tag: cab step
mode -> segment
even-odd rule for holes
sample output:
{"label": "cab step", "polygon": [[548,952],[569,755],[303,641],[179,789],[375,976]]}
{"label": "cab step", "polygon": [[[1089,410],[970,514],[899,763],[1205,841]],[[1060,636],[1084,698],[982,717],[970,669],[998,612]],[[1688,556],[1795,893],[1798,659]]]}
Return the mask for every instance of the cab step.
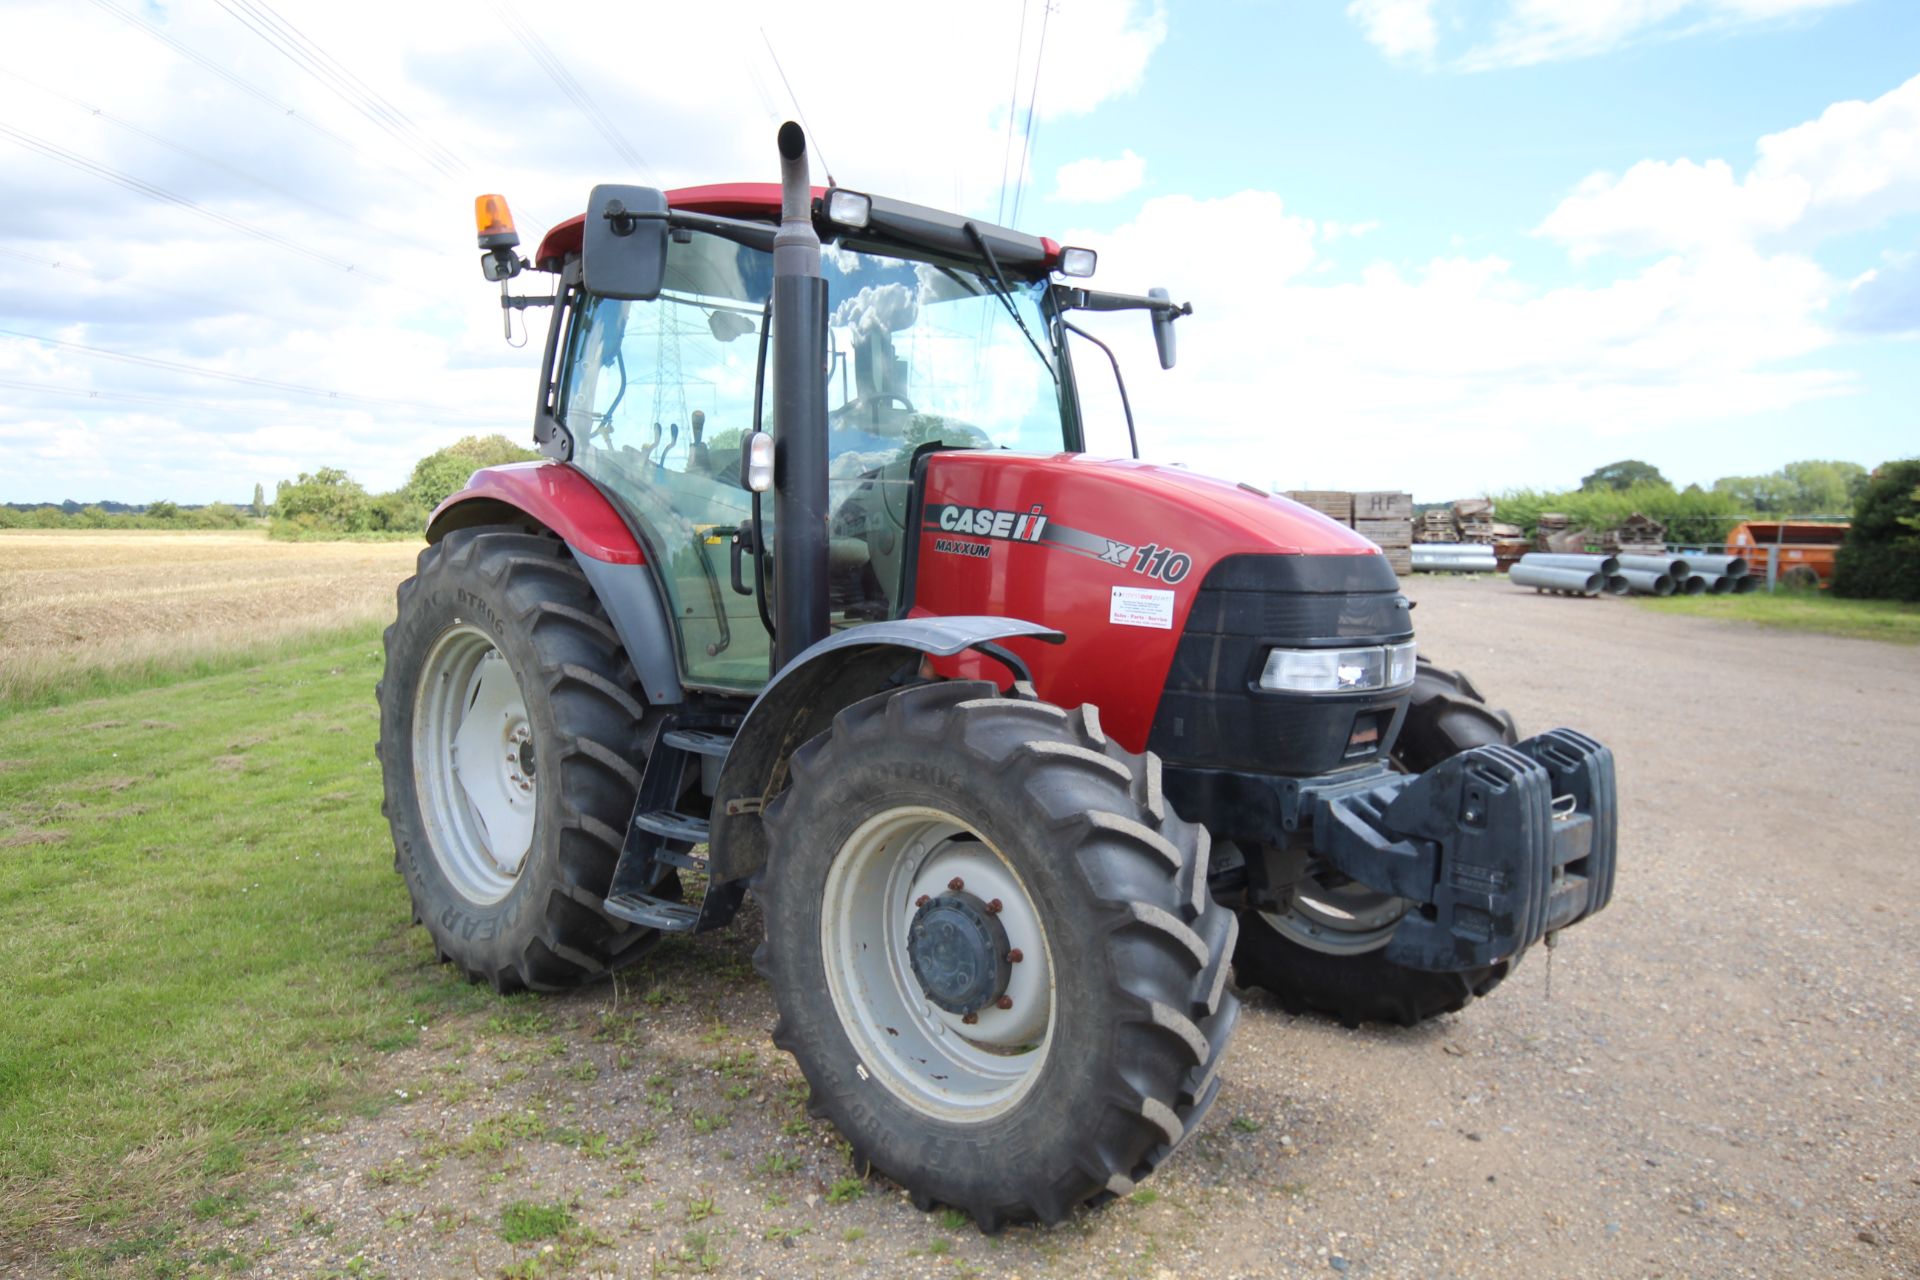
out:
{"label": "cab step", "polygon": [[677,932],[693,931],[701,924],[701,905],[660,897],[660,891],[676,871],[706,872],[705,844],[709,835],[708,820],[676,809],[691,770],[698,772],[704,759],[724,759],[733,742],[732,729],[721,724],[666,725],[659,735],[642,771],[635,807],[603,906],[607,914],[648,928]]}
{"label": "cab step", "polygon": [[690,931],[698,920],[699,907],[682,902],[671,901],[645,894],[623,894],[608,897],[603,904],[608,914],[635,924],[663,931]]}

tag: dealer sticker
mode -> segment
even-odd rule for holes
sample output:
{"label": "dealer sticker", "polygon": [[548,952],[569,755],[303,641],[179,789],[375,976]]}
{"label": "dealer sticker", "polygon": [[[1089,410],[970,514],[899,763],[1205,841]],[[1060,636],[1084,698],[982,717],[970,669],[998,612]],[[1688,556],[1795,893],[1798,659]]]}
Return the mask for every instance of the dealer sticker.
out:
{"label": "dealer sticker", "polygon": [[1109,621],[1113,624],[1171,630],[1173,626],[1175,593],[1171,591],[1119,586],[1113,586]]}

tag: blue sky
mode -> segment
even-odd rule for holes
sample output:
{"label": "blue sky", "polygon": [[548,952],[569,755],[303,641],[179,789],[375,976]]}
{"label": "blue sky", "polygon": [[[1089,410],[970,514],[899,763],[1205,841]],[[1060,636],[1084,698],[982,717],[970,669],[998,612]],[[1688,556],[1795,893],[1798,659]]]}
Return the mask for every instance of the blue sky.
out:
{"label": "blue sky", "polygon": [[[843,183],[990,215],[1001,203],[1012,88],[1016,136],[1037,83],[1034,133],[1021,184],[1019,225],[1100,248],[1102,286],[1163,284],[1194,303],[1176,371],[1160,373],[1138,317],[1103,318],[1123,354],[1147,455],[1291,487],[1409,488],[1425,501],[1517,485],[1568,485],[1602,462],[1638,455],[1686,483],[1822,455],[1871,464],[1920,449],[1920,5],[1892,0],[1394,0],[1176,5],[1107,0],[896,6],[888,23],[838,27],[768,2],[699,13],[585,3],[374,6],[111,0],[112,6],[16,3],[0,79],[0,160],[10,193],[0,229],[0,499],[236,499],[299,470],[342,465],[376,489],[397,484],[415,456],[474,430],[526,434],[535,354],[500,342],[497,306],[475,268],[467,213],[474,193],[505,190],[529,231],[578,207],[593,181],[636,179],[668,184],[772,177],[771,129],[788,112],[783,69]],[[514,27],[518,13],[612,123],[617,146],[542,72]],[[312,76],[269,39],[275,18],[381,102]],[[1123,445],[1111,388],[1084,373],[1097,450]],[[193,202],[190,210],[103,178],[99,168]]]}

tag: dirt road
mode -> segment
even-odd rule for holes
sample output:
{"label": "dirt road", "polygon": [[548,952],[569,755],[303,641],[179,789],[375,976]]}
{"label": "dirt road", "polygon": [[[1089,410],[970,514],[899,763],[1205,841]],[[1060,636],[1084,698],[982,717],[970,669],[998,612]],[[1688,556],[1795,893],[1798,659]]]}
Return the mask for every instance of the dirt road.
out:
{"label": "dirt road", "polygon": [[[395,1106],[307,1139],[307,1168],[226,1241],[260,1260],[252,1274],[446,1275],[814,1274],[1528,1276],[1920,1276],[1920,840],[1920,650],[1653,615],[1626,601],[1542,597],[1498,582],[1417,579],[1422,648],[1468,671],[1530,731],[1570,722],[1615,748],[1625,808],[1619,891],[1609,911],[1528,959],[1495,996],[1417,1031],[1354,1031],[1286,1015],[1250,996],[1219,1101],[1200,1135],[1136,1196],[1051,1230],[1018,1229],[992,1239],[912,1209],[889,1183],[853,1181],[830,1132],[805,1121],[794,1068],[765,1041],[771,1002],[748,966],[757,917],[731,934],[671,948],[615,988],[512,1006],[515,1016],[439,1026],[395,1063]],[[545,1236],[503,1225],[511,1201],[560,1204]]]}

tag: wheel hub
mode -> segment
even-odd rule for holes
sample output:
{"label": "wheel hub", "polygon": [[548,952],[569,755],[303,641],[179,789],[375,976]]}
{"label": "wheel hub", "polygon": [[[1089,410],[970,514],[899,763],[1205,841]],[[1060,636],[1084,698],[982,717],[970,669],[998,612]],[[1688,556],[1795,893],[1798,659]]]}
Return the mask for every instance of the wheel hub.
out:
{"label": "wheel hub", "polygon": [[921,903],[908,929],[907,950],[912,971],[927,999],[944,1010],[963,1015],[976,1013],[1004,996],[1012,973],[1008,935],[998,918],[997,903],[983,902],[971,893],[949,892]]}

